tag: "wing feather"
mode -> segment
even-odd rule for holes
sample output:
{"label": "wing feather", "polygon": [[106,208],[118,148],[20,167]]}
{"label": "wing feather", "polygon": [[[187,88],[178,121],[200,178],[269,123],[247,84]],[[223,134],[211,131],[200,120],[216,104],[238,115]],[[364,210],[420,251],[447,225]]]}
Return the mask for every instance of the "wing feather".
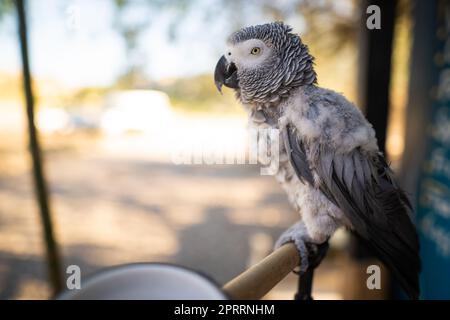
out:
{"label": "wing feather", "polygon": [[[396,186],[389,167],[381,154],[364,154],[358,147],[347,154],[336,153],[323,145],[313,147],[316,151],[308,158],[308,145],[304,144],[294,128],[287,126],[287,150],[291,150],[289,154],[291,162],[300,180],[319,188],[328,199],[341,209],[352,225],[352,230],[374,250],[379,259],[385,263],[411,298],[418,298],[419,292],[419,285],[418,276],[421,266],[419,255],[419,243],[415,228],[408,214],[408,210],[411,206],[404,192]],[[311,167],[319,178],[315,186]]]}

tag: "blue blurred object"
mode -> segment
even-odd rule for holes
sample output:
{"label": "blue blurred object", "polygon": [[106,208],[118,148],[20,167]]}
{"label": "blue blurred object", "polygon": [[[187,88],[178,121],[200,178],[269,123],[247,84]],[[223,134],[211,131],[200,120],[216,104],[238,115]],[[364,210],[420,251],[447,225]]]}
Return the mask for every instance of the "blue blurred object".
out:
{"label": "blue blurred object", "polygon": [[[423,269],[421,275],[421,299],[450,299],[450,51],[450,2],[437,1],[415,1],[415,13],[414,46],[412,56],[409,115],[410,119],[407,132],[411,161],[416,161],[420,170],[419,183],[416,196],[417,212],[416,220],[420,238]],[[423,151],[425,157],[421,160],[417,160]],[[405,174],[413,172],[405,168]]]}

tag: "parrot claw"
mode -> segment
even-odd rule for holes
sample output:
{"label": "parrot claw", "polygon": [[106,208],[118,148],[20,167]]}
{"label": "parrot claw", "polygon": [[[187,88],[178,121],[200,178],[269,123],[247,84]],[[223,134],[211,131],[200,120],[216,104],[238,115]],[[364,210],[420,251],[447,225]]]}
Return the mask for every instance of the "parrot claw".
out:
{"label": "parrot claw", "polygon": [[329,248],[329,244],[327,240],[323,244],[306,243],[307,247],[312,249],[309,252],[308,260],[309,266],[310,269],[314,269],[319,266],[321,262],[324,258]]}
{"label": "parrot claw", "polygon": [[275,244],[275,249],[277,249],[283,245],[290,242],[294,243],[298,251],[299,255],[301,259],[299,267],[299,274],[303,274],[309,269],[313,269],[317,267],[321,262],[325,256],[329,247],[328,241],[326,241],[321,244],[313,243],[310,238],[308,234],[307,230],[304,224],[300,221],[291,227],[282,234]]}

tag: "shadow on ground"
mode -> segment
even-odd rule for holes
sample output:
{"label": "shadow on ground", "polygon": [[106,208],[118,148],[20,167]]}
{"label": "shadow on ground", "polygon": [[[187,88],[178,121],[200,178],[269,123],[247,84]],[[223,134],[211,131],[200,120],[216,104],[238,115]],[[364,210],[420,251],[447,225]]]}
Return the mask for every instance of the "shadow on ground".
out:
{"label": "shadow on ground", "polygon": [[[260,176],[257,167],[248,165],[178,166],[168,163],[125,159],[119,160],[105,156],[93,156],[80,153],[76,155],[58,155],[49,158],[47,162],[55,224],[65,266],[75,264],[81,266],[82,276],[88,275],[102,268],[124,263],[139,262],[171,262],[192,268],[205,273],[220,283],[225,282],[240,273],[256,260],[270,252],[274,240],[296,217],[288,205],[284,194],[272,177]],[[30,298],[35,299],[48,298],[50,290],[47,285],[40,222],[34,199],[31,181],[27,172],[0,178],[0,299]]]}

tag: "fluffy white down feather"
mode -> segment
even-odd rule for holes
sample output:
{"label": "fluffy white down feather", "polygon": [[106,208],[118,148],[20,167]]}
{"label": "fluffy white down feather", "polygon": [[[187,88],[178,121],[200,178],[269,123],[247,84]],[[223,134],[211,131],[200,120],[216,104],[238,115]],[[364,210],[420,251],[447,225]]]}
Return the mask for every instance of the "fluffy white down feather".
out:
{"label": "fluffy white down feather", "polygon": [[[290,97],[277,107],[281,109],[281,116],[276,127],[281,130],[289,123],[295,126],[298,135],[305,141],[320,141],[321,145],[326,145],[340,153],[345,154],[358,147],[369,152],[378,152],[377,143],[374,130],[357,108],[340,94],[333,91],[314,86],[299,87]],[[325,241],[341,226],[352,227],[342,211],[335,205],[318,189],[318,185],[311,186],[300,181],[288,159],[284,145],[284,141],[280,141],[280,163],[276,178],[286,192],[290,202],[299,214],[307,229],[310,239],[317,244]],[[267,128],[267,122],[253,121],[250,113],[250,124],[257,128]],[[313,109],[317,111],[315,115],[307,114]],[[255,106],[247,106],[251,110]]]}

